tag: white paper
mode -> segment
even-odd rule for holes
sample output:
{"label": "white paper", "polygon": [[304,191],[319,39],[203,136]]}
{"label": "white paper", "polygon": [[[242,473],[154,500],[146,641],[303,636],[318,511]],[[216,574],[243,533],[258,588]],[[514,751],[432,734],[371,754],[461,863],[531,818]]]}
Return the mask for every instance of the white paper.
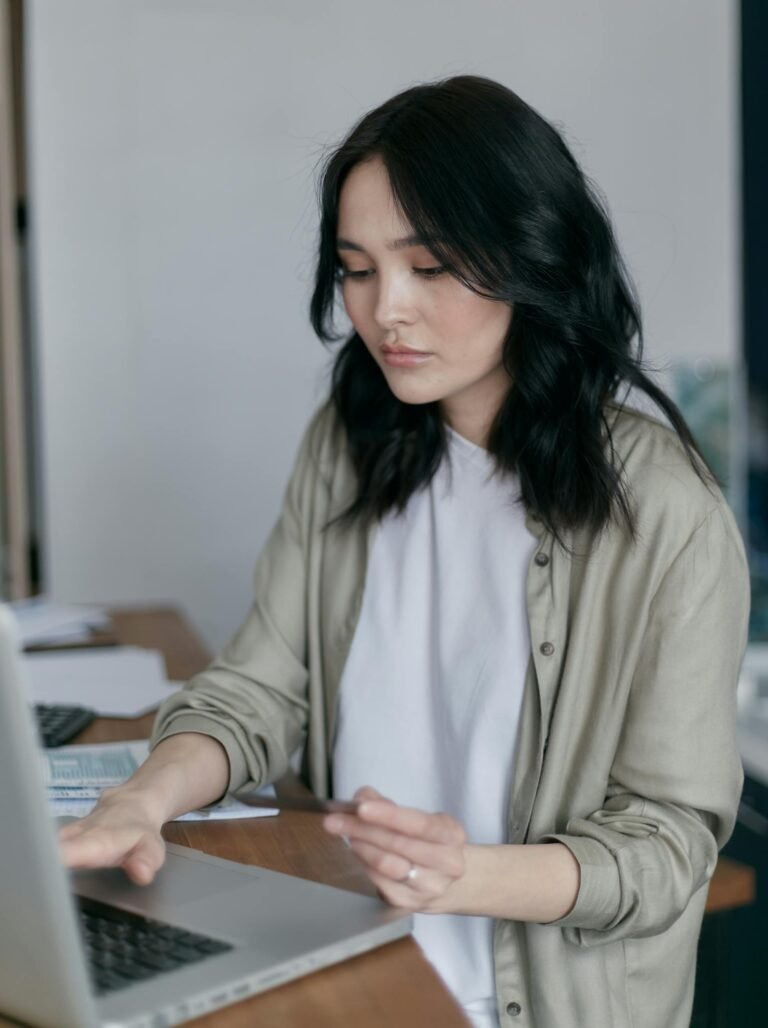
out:
{"label": "white paper", "polygon": [[105,609],[100,607],[56,604],[47,600],[43,597],[36,597],[27,600],[17,601],[9,605],[13,611],[18,621],[22,646],[87,639],[91,636],[91,629],[111,629],[111,621]]}
{"label": "white paper", "polygon": [[161,653],[136,647],[112,647],[107,649],[79,650],[74,652],[32,653],[22,655],[22,667],[29,701],[47,704],[78,704],[92,709],[103,717],[136,717],[154,709],[181,684],[169,682],[165,676],[164,660]]}
{"label": "white paper", "polygon": [[[251,807],[234,800],[226,800],[206,810],[194,811],[181,815],[173,820],[181,822],[210,821],[251,818],[274,816],[280,812],[276,809]],[[49,810],[54,817],[84,817],[95,807],[97,800],[92,798],[83,800],[64,798],[49,798]],[[266,796],[274,797],[275,793],[273,786],[267,786],[259,792]]]}
{"label": "white paper", "polygon": [[[71,816],[80,818],[88,814],[95,806],[102,788],[119,784],[148,757],[148,740],[132,741],[62,747],[44,750],[41,755],[45,780],[48,787],[48,801],[51,814],[57,817]],[[263,809],[250,807],[226,796],[220,803],[205,810],[192,811],[177,817],[176,821],[203,821],[272,816],[278,813],[277,809]],[[274,787],[270,785],[260,790],[260,795],[275,797]],[[89,777],[87,771],[95,771],[94,775]]]}
{"label": "white paper", "polygon": [[24,647],[35,645],[51,647],[70,645],[74,643],[86,643],[92,640],[93,634],[90,628],[77,625],[55,630],[41,634],[36,634],[35,637],[22,643]]}
{"label": "white paper", "polygon": [[[278,809],[266,808],[255,808],[230,798],[226,798],[218,804],[206,810],[198,810],[189,812],[174,819],[180,821],[224,820],[256,817],[261,816],[274,816],[279,813]],[[259,790],[259,794],[273,798],[276,794],[273,786],[269,785]]]}

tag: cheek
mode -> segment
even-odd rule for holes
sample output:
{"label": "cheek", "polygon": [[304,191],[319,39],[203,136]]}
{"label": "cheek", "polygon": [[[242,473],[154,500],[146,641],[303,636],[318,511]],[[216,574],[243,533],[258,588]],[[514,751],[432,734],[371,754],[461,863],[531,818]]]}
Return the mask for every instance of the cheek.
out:
{"label": "cheek", "polygon": [[460,351],[476,357],[481,363],[493,356],[499,357],[511,322],[512,311],[508,305],[486,300],[461,287],[461,292],[432,307],[432,324],[446,340],[451,340]]}
{"label": "cheek", "polygon": [[365,291],[361,289],[354,290],[342,287],[341,294],[346,313],[356,331],[362,335],[372,318],[372,312],[366,298]]}

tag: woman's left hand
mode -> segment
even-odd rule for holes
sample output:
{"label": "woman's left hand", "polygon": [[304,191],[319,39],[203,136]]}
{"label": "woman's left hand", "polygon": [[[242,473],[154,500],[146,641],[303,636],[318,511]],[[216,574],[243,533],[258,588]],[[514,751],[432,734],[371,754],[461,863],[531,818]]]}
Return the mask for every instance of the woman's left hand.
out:
{"label": "woman's left hand", "polygon": [[324,827],[330,833],[344,837],[363,864],[369,877],[385,900],[394,906],[418,912],[443,913],[451,911],[451,893],[466,871],[466,831],[457,820],[444,813],[430,813],[397,805],[368,786],[356,791],[354,798],[360,805],[356,814],[330,814],[324,820]]}

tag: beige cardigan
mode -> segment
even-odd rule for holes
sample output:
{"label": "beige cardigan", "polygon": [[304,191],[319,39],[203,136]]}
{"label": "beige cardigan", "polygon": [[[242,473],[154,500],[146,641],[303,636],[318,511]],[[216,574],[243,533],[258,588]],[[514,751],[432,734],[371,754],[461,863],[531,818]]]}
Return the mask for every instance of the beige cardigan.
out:
{"label": "beige cardigan", "polygon": [[[494,943],[499,1018],[505,1028],[688,1028],[692,1000],[697,938],[717,853],[732,831],[742,782],[735,735],[735,690],[745,645],[749,600],[747,567],[739,532],[720,492],[700,483],[673,432],[644,415],[610,406],[614,443],[635,501],[639,537],[636,544],[615,524],[595,540],[584,533],[567,536],[569,555],[531,514],[527,525],[540,539],[526,576],[531,648],[508,819],[508,843],[562,841],[581,865],[577,903],[568,915],[552,925],[497,920]],[[254,606],[241,629],[210,666],[160,709],[152,742],[182,731],[206,732],[224,744],[231,764],[230,789],[278,778],[305,737],[304,776],[318,796],[332,791],[330,757],[337,688],[359,614],[373,529],[323,527],[352,500],[356,483],[341,427],[328,404],[317,413],[304,437],[281,514],[256,565]]]}

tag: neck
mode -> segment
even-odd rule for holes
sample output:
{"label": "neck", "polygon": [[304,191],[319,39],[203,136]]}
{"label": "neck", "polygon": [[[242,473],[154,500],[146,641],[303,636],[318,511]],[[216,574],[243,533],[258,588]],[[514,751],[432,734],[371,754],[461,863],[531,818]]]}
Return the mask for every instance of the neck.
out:
{"label": "neck", "polygon": [[463,438],[486,450],[488,441],[492,419],[486,424],[484,420],[471,421],[468,419],[455,419],[444,415],[444,422],[455,432]]}
{"label": "neck", "polygon": [[444,420],[454,431],[476,445],[487,449],[490,432],[497,413],[509,390],[510,380],[505,376],[498,383],[494,383],[495,388],[490,392],[487,388],[480,397],[454,397],[441,402],[441,413]]}

